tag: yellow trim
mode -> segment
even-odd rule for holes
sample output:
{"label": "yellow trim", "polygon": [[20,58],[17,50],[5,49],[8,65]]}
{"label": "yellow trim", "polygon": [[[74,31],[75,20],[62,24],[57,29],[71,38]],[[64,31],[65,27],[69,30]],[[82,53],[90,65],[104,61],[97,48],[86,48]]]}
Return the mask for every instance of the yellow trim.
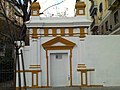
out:
{"label": "yellow trim", "polygon": [[40,66],[31,66],[28,68],[40,68]]}
{"label": "yellow trim", "polygon": [[[77,33],[74,32],[74,30],[76,27],[72,28],[74,27],[69,27],[68,30],[68,32],[65,32],[65,28],[63,27],[60,28],[60,33],[57,33],[57,29],[56,31],[57,27],[53,27],[51,28],[52,32],[52,33],[49,32],[49,28],[47,28],[45,27],[43,32],[45,33],[42,34],[38,34],[37,31],[38,28],[36,27],[35,29],[35,27],[32,29],[33,33],[29,35],[32,35],[32,38],[38,38],[38,36],[58,36],[56,35],[62,36],[66,36],[64,35],[69,36],[76,36],[76,34],[80,34],[80,33],[84,34],[88,34],[86,31],[86,33],[83,31],[81,30],[88,27],[82,27],[84,26],[80,27],[79,26],[81,32]],[[78,28],[78,27],[77,27],[77,28]]]}
{"label": "yellow trim", "polygon": [[29,65],[32,66],[41,66],[39,65]]}
{"label": "yellow trim", "polygon": [[[49,74],[48,71],[49,73],[48,69],[49,71],[48,66],[48,50],[70,50],[70,86],[72,86],[72,49],[75,45],[76,44],[63,38],[59,36],[55,38],[42,44],[43,47],[46,51],[46,66],[47,70],[46,68],[47,72],[47,85],[49,88]],[[59,42],[60,42],[66,45],[67,46],[51,46],[56,43]]]}
{"label": "yellow trim", "polygon": [[[39,87],[38,84],[38,73],[43,71],[39,70],[23,70],[25,71],[21,70],[17,70],[16,72],[22,72],[20,73],[25,72],[30,72],[32,75],[32,88],[38,88]],[[34,79],[34,74],[36,74],[36,85],[34,85],[34,81],[35,77]],[[23,88],[24,88],[24,87],[23,86]]]}
{"label": "yellow trim", "polygon": [[[35,88],[36,87],[37,89],[38,85],[38,73],[36,72],[37,73],[32,73],[32,87]],[[35,77],[34,79],[34,74],[36,74],[36,85],[34,85],[34,81]]]}
{"label": "yellow trim", "polygon": [[69,36],[73,36],[73,28],[69,28]]}
{"label": "yellow trim", "polygon": [[30,65],[29,68],[40,68],[40,65]]}
{"label": "yellow trim", "polygon": [[44,48],[47,50],[70,50],[68,49],[73,48],[73,46],[49,46]]}
{"label": "yellow trim", "polygon": [[38,38],[37,28],[32,28],[32,38]]}
{"label": "yellow trim", "polygon": [[75,6],[75,9],[81,8],[85,8],[86,6],[85,2],[84,1],[82,2],[77,2]]}
{"label": "yellow trim", "polygon": [[52,28],[52,32],[53,36],[56,36],[56,28]]}
{"label": "yellow trim", "polygon": [[72,86],[72,47],[70,50],[70,86]]}
{"label": "yellow trim", "polygon": [[84,64],[78,64],[77,68],[82,68],[86,69],[86,65]]}
{"label": "yellow trim", "polygon": [[85,32],[84,27],[81,27],[80,30],[80,38],[84,38],[85,36]]}
{"label": "yellow trim", "polygon": [[[50,49],[48,50],[52,49],[52,50],[56,48],[57,49],[61,47],[61,48],[66,49],[64,48],[68,49],[73,48],[76,44],[63,38],[59,36],[57,36],[57,37],[42,44],[43,48],[46,49]],[[61,43],[65,44],[65,46],[51,46],[56,43],[58,42],[62,42]]]}
{"label": "yellow trim", "polygon": [[[70,85],[72,88],[72,49],[70,49]],[[49,71],[48,63],[48,50],[46,50],[46,66],[47,70],[46,68],[47,72],[47,87],[49,87],[49,74],[48,71],[49,73],[48,69]]]}
{"label": "yellow trim", "polygon": [[[39,11],[41,8],[39,4],[39,2],[35,2],[33,3],[32,3],[30,7],[31,11],[31,15],[34,16],[39,16],[39,14],[40,16]],[[34,15],[34,11],[37,11],[36,15],[35,13]]]}
{"label": "yellow trim", "polygon": [[[76,15],[85,15],[85,9],[86,5],[85,2],[80,2],[78,1],[75,6],[76,10],[76,14],[74,15],[78,16]],[[79,10],[83,10],[83,13],[81,14],[79,12]]]}
{"label": "yellow trim", "polygon": [[16,70],[16,72],[42,72],[42,70],[23,70],[25,71],[21,70]]}
{"label": "yellow trim", "polygon": [[[83,72],[81,72],[81,86],[87,86],[88,85],[87,80],[88,82],[87,77],[87,71],[85,71]],[[84,84],[83,82],[83,76],[85,72],[85,82]]]}
{"label": "yellow trim", "polygon": [[61,36],[65,36],[65,28],[60,28],[61,32]]}
{"label": "yellow trim", "polygon": [[48,71],[49,73],[48,68],[48,50],[46,50],[46,67],[47,77],[46,75],[47,79],[47,87],[49,87],[49,75]]}
{"label": "yellow trim", "polygon": [[47,36],[48,36],[48,28],[44,28],[44,35]]}
{"label": "yellow trim", "polygon": [[[81,72],[81,86],[88,86],[88,82],[87,73],[89,71],[95,71],[95,69],[91,69],[83,68],[85,69],[81,68],[79,68],[76,70]],[[83,74],[85,74],[85,83],[83,83]]]}

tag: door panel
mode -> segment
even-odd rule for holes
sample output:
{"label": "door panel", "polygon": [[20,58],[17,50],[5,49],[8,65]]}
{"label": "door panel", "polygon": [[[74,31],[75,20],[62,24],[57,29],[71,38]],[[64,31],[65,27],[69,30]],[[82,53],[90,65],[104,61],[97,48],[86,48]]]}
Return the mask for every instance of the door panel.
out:
{"label": "door panel", "polygon": [[68,54],[66,53],[53,53],[51,54],[50,55],[50,86],[68,86],[69,82],[68,78],[69,79],[70,72],[70,68],[69,70],[70,66],[68,58]]}

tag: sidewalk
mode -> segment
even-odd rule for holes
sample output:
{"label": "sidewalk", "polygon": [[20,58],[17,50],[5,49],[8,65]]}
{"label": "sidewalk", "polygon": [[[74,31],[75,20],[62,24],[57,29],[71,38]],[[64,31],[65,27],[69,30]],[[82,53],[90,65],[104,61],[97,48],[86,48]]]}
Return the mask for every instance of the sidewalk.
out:
{"label": "sidewalk", "polygon": [[29,90],[120,90],[120,86],[112,87],[113,86],[109,87],[81,87],[83,88],[77,87],[59,87],[49,88],[45,88],[31,89],[26,89]]}

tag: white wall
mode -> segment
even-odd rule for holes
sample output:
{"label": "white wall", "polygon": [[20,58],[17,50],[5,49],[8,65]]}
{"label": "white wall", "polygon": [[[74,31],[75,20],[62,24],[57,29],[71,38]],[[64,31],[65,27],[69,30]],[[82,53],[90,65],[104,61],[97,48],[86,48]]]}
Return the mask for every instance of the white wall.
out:
{"label": "white wall", "polygon": [[93,80],[92,83],[95,84],[101,84],[105,86],[119,86],[120,84],[120,69],[119,71],[120,65],[120,36],[109,36],[111,35],[104,36],[106,35],[102,36],[95,36],[91,35],[93,36],[87,36],[85,40],[83,48],[85,49],[85,53],[83,54],[86,56],[84,56],[82,61],[89,67],[91,67],[95,68],[95,73],[91,75],[95,77],[91,79]]}
{"label": "white wall", "polygon": [[[120,69],[119,71],[120,65],[120,49],[119,51],[120,45],[120,36],[104,36],[106,35],[102,36],[88,35],[85,39],[84,41],[80,41],[79,37],[63,37],[77,44],[75,46],[73,49],[72,63],[73,67],[72,66],[73,80],[73,85],[80,85],[80,74],[81,73],[77,72],[77,64],[82,63],[86,64],[87,68],[95,68],[95,72],[92,72],[88,74],[89,80],[89,84],[97,85],[112,86],[116,86],[120,85],[120,77],[119,79],[120,73]],[[39,64],[41,65],[41,69],[42,71],[40,76],[39,74],[39,86],[46,86],[47,84],[46,80],[47,82],[46,61],[46,53],[42,46],[40,45],[42,44],[54,38],[55,37],[42,37],[38,40],[32,41],[32,38],[30,41],[30,46],[25,46],[24,50],[25,68],[28,69],[29,65],[32,64]],[[27,78],[27,85],[28,83],[30,87],[31,86],[30,75],[28,75]]]}

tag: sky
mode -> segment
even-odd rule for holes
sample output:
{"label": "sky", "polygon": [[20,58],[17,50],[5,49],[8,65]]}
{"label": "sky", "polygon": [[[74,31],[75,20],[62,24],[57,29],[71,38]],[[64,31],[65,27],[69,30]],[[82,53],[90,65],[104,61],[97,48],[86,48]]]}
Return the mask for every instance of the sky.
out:
{"label": "sky", "polygon": [[74,16],[74,12],[75,4],[76,0],[36,0],[39,1],[41,8],[40,13],[44,11],[44,10],[50,6],[58,3],[64,1],[64,2],[58,5],[52,7],[46,10],[42,16],[45,17],[51,17],[62,16],[73,17]]}

